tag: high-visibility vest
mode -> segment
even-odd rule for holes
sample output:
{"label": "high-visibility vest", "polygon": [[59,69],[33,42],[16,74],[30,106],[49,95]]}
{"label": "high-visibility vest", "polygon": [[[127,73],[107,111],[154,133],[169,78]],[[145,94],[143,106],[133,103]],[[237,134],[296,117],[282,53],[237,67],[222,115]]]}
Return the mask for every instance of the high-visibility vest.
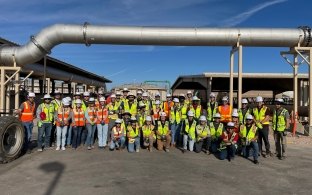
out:
{"label": "high-visibility vest", "polygon": [[208,121],[212,121],[213,120],[213,116],[217,113],[218,109],[218,103],[216,102],[214,102],[214,109],[212,110],[211,104],[209,101],[207,104],[207,119]]}
{"label": "high-visibility vest", "polygon": [[152,113],[151,112],[150,101],[147,100],[143,101],[145,100],[140,101],[146,106],[145,109],[148,114]]}
{"label": "high-visibility vest", "polygon": [[120,108],[120,104],[118,104],[115,100],[114,104],[114,106],[112,102],[107,105],[107,107],[109,111],[113,111],[115,113],[110,115],[109,114],[109,118],[115,120],[118,118],[118,113],[116,112],[118,112]]}
{"label": "high-visibility vest", "polygon": [[196,121],[194,119],[191,125],[190,127],[189,125],[189,121],[187,118],[185,121],[185,132],[193,139],[191,140],[195,140],[196,125]]}
{"label": "high-visibility vest", "polygon": [[229,138],[229,134],[226,132],[224,132],[225,137],[222,141],[220,145],[219,151],[220,150],[226,149],[226,145],[227,146],[225,142],[224,143],[224,139],[228,141],[234,142],[233,141],[234,139],[237,134],[236,132],[233,132],[231,136]]}
{"label": "high-visibility vest", "polygon": [[68,126],[68,120],[71,110],[70,108],[65,108],[61,106],[61,107],[58,108],[57,113],[58,120],[56,122],[56,126],[61,126],[60,122],[64,122],[63,123],[64,126]]}
{"label": "high-visibility vest", "polygon": [[[158,121],[158,125],[157,130],[159,133],[160,134],[163,136],[163,135],[167,135],[169,131],[169,122],[167,121],[166,120],[164,125],[160,122],[162,121]],[[161,139],[161,137],[159,136],[157,136],[157,139]]]}
{"label": "high-visibility vest", "polygon": [[231,121],[232,107],[229,105],[222,105],[218,107],[218,112],[220,113],[221,117],[220,121],[223,123],[226,123]]}
{"label": "high-visibility vest", "polygon": [[186,99],[185,101],[185,105],[186,103],[189,107],[192,103],[192,99]]}
{"label": "high-visibility vest", "polygon": [[163,103],[163,110],[166,114],[166,118],[168,119],[169,117],[169,113],[171,109],[171,106],[172,108],[174,104],[171,100],[168,104],[168,101],[167,101]]}
{"label": "high-visibility vest", "polygon": [[118,138],[124,134],[124,127],[122,126],[121,125],[118,129],[117,126],[114,126],[112,129],[113,136],[116,138]]}
{"label": "high-visibility vest", "polygon": [[85,126],[85,122],[84,111],[83,112],[82,108],[77,108],[73,109],[74,118],[74,122],[72,124],[73,126],[77,126],[82,127],[80,126]]}
{"label": "high-visibility vest", "polygon": [[126,110],[130,112],[131,116],[135,116],[137,113],[137,103],[134,101],[131,105],[130,107],[129,101],[126,101],[124,104],[124,110]]}
{"label": "high-visibility vest", "polygon": [[181,112],[181,119],[184,120],[187,118],[188,105],[185,103],[184,104],[180,106]]}
{"label": "high-visibility vest", "polygon": [[47,107],[48,106],[44,103],[41,104],[42,113],[43,111],[46,115],[46,116],[45,120],[42,120],[42,122],[53,122],[55,109],[54,106],[55,105],[51,103],[47,105],[49,106]]}
{"label": "high-visibility vest", "polygon": [[276,110],[275,109],[273,115],[272,128],[275,131],[277,131],[281,132],[285,131],[287,122],[286,115],[288,111],[284,108],[283,109],[279,114],[280,115],[276,116],[277,114]]}
{"label": "high-visibility vest", "polygon": [[251,109],[247,108],[247,110],[245,114],[243,114],[243,110],[242,109],[238,109],[239,119],[239,123],[241,124],[245,124],[246,122],[246,116],[250,114],[251,114]]}
{"label": "high-visibility vest", "polygon": [[105,106],[103,107],[99,107],[97,110],[97,118],[100,120],[97,120],[97,124],[101,124],[102,121],[106,122],[104,123],[107,124],[109,123],[108,112],[107,108]]}
{"label": "high-visibility vest", "polygon": [[197,137],[197,141],[198,141],[203,138],[211,134],[209,129],[208,125],[205,125],[204,127],[201,125],[197,125],[196,127]]}
{"label": "high-visibility vest", "polygon": [[219,123],[218,127],[219,128],[215,129],[214,122],[210,122],[209,125],[210,130],[212,138],[213,139],[219,138],[222,134],[224,126],[223,127],[223,123]]}
{"label": "high-visibility vest", "polygon": [[[161,107],[159,108],[163,108],[163,101],[159,100],[160,102],[159,106]],[[156,100],[153,100],[152,103],[152,107],[156,106]]]}
{"label": "high-visibility vest", "polygon": [[60,108],[62,106],[62,102],[58,100],[55,99],[50,102],[54,104],[55,111],[57,111],[59,107]]}
{"label": "high-visibility vest", "polygon": [[133,128],[130,124],[127,128],[127,132],[128,131],[130,137],[132,137],[128,139],[134,138],[139,136],[139,128],[137,125],[135,129],[133,129]]}
{"label": "high-visibility vest", "polygon": [[153,114],[154,120],[159,120],[160,118],[160,112],[162,111],[160,106],[158,109],[155,104],[154,106],[153,104]]}
{"label": "high-visibility vest", "polygon": [[201,112],[202,108],[201,110],[201,105],[199,105],[195,108],[197,109],[194,109],[193,105],[190,105],[190,109],[194,114],[196,119],[197,119],[201,116]]}
{"label": "high-visibility vest", "polygon": [[266,106],[263,106],[260,110],[259,112],[257,107],[253,108],[254,119],[255,117],[257,127],[261,129],[263,128],[262,125],[262,124],[267,125],[269,124],[269,121],[265,122],[264,121],[261,125],[261,121],[263,121],[265,119],[266,115],[265,115],[267,108]]}
{"label": "high-visibility vest", "polygon": [[257,129],[258,128],[254,125],[252,125],[250,130],[249,131],[247,135],[247,129],[246,125],[241,125],[240,128],[239,136],[242,138],[247,138],[247,140],[251,140],[251,139],[255,138],[256,133]]}
{"label": "high-visibility vest", "polygon": [[23,107],[24,107],[20,117],[20,120],[23,122],[33,122],[34,116],[35,107],[35,103],[34,103],[31,105],[29,101],[25,101],[24,103],[23,101]]}
{"label": "high-visibility vest", "polygon": [[147,116],[145,112],[144,114],[139,113],[138,116],[138,122],[140,127],[142,127],[144,125],[146,117]]}
{"label": "high-visibility vest", "polygon": [[100,103],[98,99],[95,99],[95,107],[98,108],[100,107]]}
{"label": "high-visibility vest", "polygon": [[[86,113],[87,112],[91,122],[96,123],[97,121],[97,111],[94,106],[93,108],[91,107],[87,107]],[[90,124],[88,120],[86,120],[86,124]]]}
{"label": "high-visibility vest", "polygon": [[142,128],[143,137],[149,137],[153,131],[154,130],[154,126],[152,125],[143,125]]}
{"label": "high-visibility vest", "polygon": [[[86,111],[86,107],[84,101],[82,101],[81,108],[83,111]],[[72,101],[72,107],[73,109],[76,108],[76,99]]]}
{"label": "high-visibility vest", "polygon": [[173,123],[179,124],[181,120],[181,113],[179,108],[172,107],[170,111],[170,121],[173,125]]}

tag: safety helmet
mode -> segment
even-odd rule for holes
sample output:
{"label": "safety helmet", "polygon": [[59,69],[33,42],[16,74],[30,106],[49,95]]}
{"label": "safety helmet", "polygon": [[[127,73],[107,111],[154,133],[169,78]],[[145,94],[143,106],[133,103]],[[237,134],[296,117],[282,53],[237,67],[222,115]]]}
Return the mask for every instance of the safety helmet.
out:
{"label": "safety helmet", "polygon": [[228,97],[226,96],[225,95],[222,99],[222,101],[228,101]]}
{"label": "safety helmet", "polygon": [[148,95],[145,91],[142,95],[144,97],[148,97]]}
{"label": "safety helmet", "polygon": [[100,97],[99,101],[102,102],[106,101],[105,100],[105,97]]}
{"label": "safety helmet", "polygon": [[165,112],[161,112],[160,115],[160,117],[166,117],[166,113]]}
{"label": "safety helmet", "polygon": [[197,96],[193,96],[192,101],[200,101],[200,100]]}
{"label": "safety helmet", "polygon": [[227,125],[228,128],[234,128],[235,126],[236,125],[232,122],[228,122]]}
{"label": "safety helmet", "polygon": [[28,95],[28,97],[32,97],[35,98],[35,93],[31,92],[29,92]]}
{"label": "safety helmet", "polygon": [[95,101],[95,100],[92,96],[89,100],[90,103],[94,103]]}
{"label": "safety helmet", "polygon": [[117,123],[121,124],[122,122],[122,120],[118,118],[118,119],[115,120],[115,123]]}
{"label": "safety helmet", "polygon": [[257,96],[259,97],[256,97],[256,101],[257,103],[262,102],[263,102],[263,98],[261,96]]}
{"label": "safety helmet", "polygon": [[173,101],[173,102],[178,103],[179,103],[179,99],[178,98],[174,98]]}
{"label": "safety helmet", "polygon": [[67,98],[63,98],[62,100],[62,104],[65,106],[69,106],[70,104],[70,103]]}
{"label": "safety helmet", "polygon": [[233,117],[239,117],[238,110],[237,109],[233,109],[232,116]]}
{"label": "safety helmet", "polygon": [[207,121],[206,117],[203,115],[201,116],[200,116],[199,120],[202,121]]}
{"label": "safety helmet", "polygon": [[160,105],[160,101],[158,100],[156,100],[155,103],[156,105]]}
{"label": "safety helmet", "polygon": [[145,121],[152,121],[152,120],[151,116],[146,116]]}
{"label": "safety helmet", "polygon": [[279,98],[275,100],[275,102],[280,103],[284,103],[284,100],[280,98]]}
{"label": "safety helmet", "polygon": [[248,100],[244,98],[243,100],[242,98],[242,104],[248,104]]}
{"label": "safety helmet", "polygon": [[188,90],[190,91],[187,91],[187,94],[192,94],[192,91]]}
{"label": "safety helmet", "polygon": [[211,97],[215,98],[216,96],[216,94],[214,93],[210,93],[210,97]]}
{"label": "safety helmet", "polygon": [[187,115],[190,116],[194,117],[192,116],[194,116],[194,112],[190,110],[191,111],[188,111]]}
{"label": "safety helmet", "polygon": [[167,97],[171,97],[173,96],[169,93],[165,96]]}
{"label": "safety helmet", "polygon": [[123,88],[123,90],[121,91],[125,92],[129,92],[128,88]]}
{"label": "safety helmet", "polygon": [[252,115],[248,114],[246,117],[246,120],[253,120],[254,119]]}
{"label": "safety helmet", "polygon": [[88,91],[85,91],[83,94],[83,96],[87,97],[91,95],[90,94]]}
{"label": "safety helmet", "polygon": [[82,101],[79,99],[78,98],[75,102],[75,104],[82,104]]}
{"label": "safety helmet", "polygon": [[44,99],[52,99],[52,98],[49,94],[45,94],[43,98]]}
{"label": "safety helmet", "polygon": [[116,98],[116,95],[115,94],[111,94],[110,98]]}
{"label": "safety helmet", "polygon": [[220,113],[215,113],[213,117],[214,118],[221,118],[221,117]]}
{"label": "safety helmet", "polygon": [[120,91],[117,91],[116,94],[116,96],[121,96],[122,95]]}

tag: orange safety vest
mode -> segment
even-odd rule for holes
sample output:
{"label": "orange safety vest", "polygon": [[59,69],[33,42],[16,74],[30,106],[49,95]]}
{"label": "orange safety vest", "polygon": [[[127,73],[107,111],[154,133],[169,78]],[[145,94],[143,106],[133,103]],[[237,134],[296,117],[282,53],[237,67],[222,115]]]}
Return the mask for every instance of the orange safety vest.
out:
{"label": "orange safety vest", "polygon": [[21,114],[20,119],[23,122],[32,122],[34,118],[35,103],[33,103],[32,107],[28,101],[26,101],[23,103],[24,107],[24,108]]}
{"label": "orange safety vest", "polygon": [[85,119],[83,110],[81,108],[79,109],[75,108],[73,111],[74,117],[74,123],[73,121],[72,126],[85,126]]}
{"label": "orange safety vest", "polygon": [[122,134],[124,130],[123,126],[120,126],[120,128],[117,128],[115,125],[112,130],[113,131],[113,135],[115,138],[119,138]]}
{"label": "orange safety vest", "polygon": [[97,115],[98,121],[97,119],[97,124],[101,124],[101,121],[104,121],[106,125],[107,124],[109,123],[108,112],[107,108],[105,107],[101,108],[99,107],[97,111]]}
{"label": "orange safety vest", "polygon": [[172,106],[173,108],[174,103],[171,101],[169,105],[167,101],[163,103],[164,111],[166,113],[166,117],[168,120],[169,116],[169,113],[171,109]]}
{"label": "orange safety vest", "polygon": [[[96,123],[97,121],[97,112],[95,107],[94,106],[92,111],[89,106],[86,111],[88,112],[88,115],[91,121]],[[88,120],[86,120],[86,124],[90,124]]]}
{"label": "orange safety vest", "polygon": [[56,126],[60,126],[58,127],[62,126],[60,124],[60,122],[58,122],[60,121],[63,122],[64,126],[68,126],[68,120],[70,113],[70,108],[66,109],[61,107],[59,107],[57,115],[58,116],[59,121],[58,121],[56,121]]}
{"label": "orange safety vest", "polygon": [[153,111],[153,114],[154,120],[159,120],[160,116],[161,108],[157,108],[159,109],[155,108]]}
{"label": "orange safety vest", "polygon": [[229,105],[223,106],[225,105],[222,105],[218,107],[218,110],[221,116],[220,122],[221,121],[222,123],[226,123],[231,121],[232,107]]}

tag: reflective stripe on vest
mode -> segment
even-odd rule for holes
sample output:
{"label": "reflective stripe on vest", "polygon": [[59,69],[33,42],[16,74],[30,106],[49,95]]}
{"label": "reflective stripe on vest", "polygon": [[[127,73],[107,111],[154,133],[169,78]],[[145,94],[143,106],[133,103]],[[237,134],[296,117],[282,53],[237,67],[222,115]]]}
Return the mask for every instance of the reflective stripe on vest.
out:
{"label": "reflective stripe on vest", "polygon": [[171,106],[172,108],[174,103],[172,101],[168,104],[167,100],[166,103],[165,101],[163,107],[165,108],[163,110],[166,114],[166,118],[169,118],[169,111],[171,110]]}
{"label": "reflective stripe on vest", "polygon": [[23,103],[24,107],[24,108],[21,114],[21,118],[20,118],[22,122],[33,122],[34,116],[35,107],[35,103],[34,102],[32,106],[30,105],[29,105],[28,101],[26,101]]}
{"label": "reflective stripe on vest", "polygon": [[143,137],[147,137],[151,135],[150,134],[153,132],[154,126],[152,125],[146,125],[142,126],[142,129]]}
{"label": "reflective stripe on vest", "polygon": [[239,118],[239,123],[241,124],[245,124],[246,122],[246,116],[249,114],[251,114],[251,109],[248,108],[246,113],[243,115],[243,110],[241,109],[238,110]]}
{"label": "reflective stripe on vest", "polygon": [[246,135],[247,133],[247,127],[245,125],[241,125],[239,135],[242,138],[247,138],[247,140],[251,140],[251,139],[255,138],[256,133],[257,129],[258,128],[254,125],[253,124],[248,133],[248,135]]}
{"label": "reflective stripe on vest", "polygon": [[[276,120],[276,110],[274,110],[273,117],[272,125],[272,129],[278,131],[282,132],[283,131],[286,129],[286,113],[288,112],[284,107],[283,109],[278,116],[277,121]],[[277,128],[276,125],[276,121],[277,123]]]}
{"label": "reflective stripe on vest", "polygon": [[128,128],[128,132],[130,137],[133,138],[140,136],[139,135],[139,128],[137,125],[135,131],[131,125],[129,125]]}
{"label": "reflective stripe on vest", "polygon": [[156,105],[153,105],[153,114],[154,120],[159,120],[160,115],[158,114],[161,112],[161,108],[159,107],[160,108],[156,108]]}
{"label": "reflective stripe on vest", "polygon": [[63,125],[66,126],[68,125],[68,118],[70,113],[70,109],[68,108],[59,107],[57,112],[58,112],[57,114],[59,121],[56,121],[56,126],[60,126],[60,122],[63,122]]}
{"label": "reflective stripe on vest", "polygon": [[108,114],[108,112],[107,108],[103,107],[101,109],[101,107],[97,109],[97,116],[99,120],[97,120],[97,124],[101,124],[102,121],[104,121],[106,125],[107,124],[109,123]]}
{"label": "reflective stripe on vest", "polygon": [[113,134],[113,136],[117,138],[121,136],[122,136],[122,135],[124,132],[124,127],[122,126],[119,127],[121,128],[117,128],[115,125],[112,130]]}
{"label": "reflective stripe on vest", "polygon": [[[167,120],[164,125],[160,122],[162,121],[158,121],[158,126],[157,131],[162,135],[167,135],[167,134],[169,131],[169,123]],[[161,139],[161,137],[157,136],[157,139]]]}
{"label": "reflective stripe on vest", "polygon": [[126,110],[130,112],[131,116],[135,116],[137,113],[137,103],[135,102],[133,102],[130,108],[129,101],[125,101],[127,102],[124,102],[124,110]]}
{"label": "reflective stripe on vest", "polygon": [[213,139],[218,138],[222,135],[223,129],[223,124],[221,123],[219,123],[219,125],[217,129],[218,130],[216,130],[213,122],[212,121],[209,125],[211,133],[211,135]]}
{"label": "reflective stripe on vest", "polygon": [[179,108],[176,108],[176,109],[173,107],[172,106],[170,113],[170,122],[172,123],[177,122],[175,123],[179,124],[181,120],[181,114]]}
{"label": "reflective stripe on vest", "polygon": [[114,114],[110,115],[109,116],[110,119],[116,120],[118,118],[118,114],[115,112],[119,112],[118,111],[120,107],[120,103],[122,102],[117,103],[115,100],[114,104],[114,106],[112,102],[107,105],[109,106],[107,106],[109,111],[114,111]]}
{"label": "reflective stripe on vest", "polygon": [[50,103],[48,108],[47,108],[45,103],[43,103],[41,104],[42,112],[44,112],[46,115],[46,119],[41,121],[44,122],[52,122],[54,117],[54,110],[55,112],[54,104]]}
{"label": "reflective stripe on vest", "polygon": [[184,120],[187,118],[187,112],[188,106],[185,102],[181,107],[181,119]]}
{"label": "reflective stripe on vest", "polygon": [[82,109],[75,109],[73,110],[74,116],[75,123],[74,121],[73,125],[76,126],[83,126],[85,125],[84,112]]}
{"label": "reflective stripe on vest", "polygon": [[[260,112],[259,112],[257,107],[253,109],[253,113],[256,121],[257,121],[256,123],[257,127],[262,129],[263,128],[261,122],[262,121],[265,119],[266,115],[265,115],[267,108],[268,107],[264,106],[260,109]],[[269,121],[265,122],[262,124],[269,124]]]}
{"label": "reflective stripe on vest", "polygon": [[[224,135],[225,133],[225,138],[224,139],[228,141],[233,142],[234,139],[237,133],[233,132],[230,138],[229,137],[229,133],[228,135],[225,131]],[[221,145],[220,143],[220,148],[218,149],[222,149],[221,150],[226,148],[226,144],[222,139]]]}
{"label": "reflective stripe on vest", "polygon": [[196,123],[196,122],[194,119],[193,121],[191,125],[192,126],[189,126],[189,122],[187,118],[185,121],[185,132],[193,139],[191,140],[195,140]]}
{"label": "reflective stripe on vest", "polygon": [[230,122],[231,120],[232,109],[230,105],[225,105],[227,106],[222,105],[218,107],[219,112],[221,116],[221,117],[220,121],[223,122]]}
{"label": "reflective stripe on vest", "polygon": [[197,141],[198,141],[203,138],[209,135],[210,133],[209,127],[206,125],[204,127],[201,125],[197,125],[196,128],[196,132],[199,132],[197,136]]}
{"label": "reflective stripe on vest", "polygon": [[210,103],[210,101],[207,105],[207,119],[208,121],[212,121],[213,120],[213,116],[217,113],[218,105],[218,103],[216,102],[214,102],[214,107],[213,111]]}
{"label": "reflective stripe on vest", "polygon": [[198,119],[201,115],[201,105],[199,105],[196,107],[196,111],[193,106],[194,105],[190,105],[190,110],[193,111],[194,115],[195,113],[195,118]]}
{"label": "reflective stripe on vest", "polygon": [[[88,107],[87,109],[88,115],[90,119],[91,122],[97,122],[97,112],[95,108],[93,107],[94,108]],[[86,124],[90,124],[88,120],[86,120]]]}

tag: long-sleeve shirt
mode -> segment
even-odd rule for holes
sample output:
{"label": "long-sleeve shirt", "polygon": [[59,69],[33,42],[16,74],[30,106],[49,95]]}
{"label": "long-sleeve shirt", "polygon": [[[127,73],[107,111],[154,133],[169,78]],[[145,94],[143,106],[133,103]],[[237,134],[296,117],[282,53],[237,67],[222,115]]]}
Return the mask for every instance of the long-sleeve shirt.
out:
{"label": "long-sleeve shirt", "polygon": [[[40,114],[43,110],[42,105],[44,104],[40,104],[37,109],[36,112],[36,116],[39,120],[40,122],[41,120],[40,115]],[[46,108],[49,110],[50,107],[54,107],[55,106],[51,103],[49,104],[45,104],[44,102]],[[51,123],[49,122],[44,122],[46,123]],[[54,118],[54,115],[53,116]],[[45,121],[42,121],[43,122]]]}
{"label": "long-sleeve shirt", "polygon": [[[56,110],[54,114],[54,121],[59,121],[60,123],[58,116],[58,110]],[[68,123],[71,119],[72,121],[73,115],[72,110],[69,108],[67,109],[70,109],[68,119]],[[58,109],[63,109],[61,108],[60,108]]]}

